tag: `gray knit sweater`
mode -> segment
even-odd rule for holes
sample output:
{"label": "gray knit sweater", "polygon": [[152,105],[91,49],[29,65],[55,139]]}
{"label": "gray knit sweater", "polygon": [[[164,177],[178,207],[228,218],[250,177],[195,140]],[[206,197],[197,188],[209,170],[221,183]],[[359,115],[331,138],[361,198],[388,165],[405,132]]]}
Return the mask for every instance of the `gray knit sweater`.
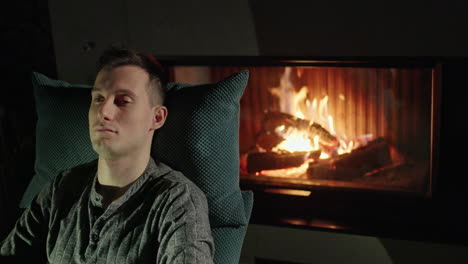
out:
{"label": "gray knit sweater", "polygon": [[157,163],[151,158],[145,171],[130,187],[124,195],[104,210],[102,206],[102,196],[96,192],[96,176],[97,160],[63,172],[50,184],[44,188],[22,215],[11,232],[0,246],[0,256],[15,256],[21,259],[29,259],[33,257],[34,263],[113,263],[213,263],[214,246],[209,223],[206,197],[201,190],[179,172],[173,170],[163,163]]}

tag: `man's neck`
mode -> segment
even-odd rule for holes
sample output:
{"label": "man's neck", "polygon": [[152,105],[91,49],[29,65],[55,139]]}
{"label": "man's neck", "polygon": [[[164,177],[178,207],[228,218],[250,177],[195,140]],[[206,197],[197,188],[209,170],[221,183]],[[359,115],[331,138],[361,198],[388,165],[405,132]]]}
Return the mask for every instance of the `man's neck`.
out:
{"label": "man's neck", "polygon": [[127,156],[116,158],[104,158],[100,156],[98,162],[98,166],[97,170],[98,180],[100,184],[105,186],[120,187],[124,187],[132,183],[142,175],[148,164],[150,159],[150,155],[148,153],[147,155],[133,156]]}
{"label": "man's neck", "polygon": [[103,196],[106,206],[121,197],[130,186],[134,182],[143,174],[150,160],[149,152],[147,155],[137,155],[114,158],[99,157],[97,171],[98,183],[99,185],[97,191]]}

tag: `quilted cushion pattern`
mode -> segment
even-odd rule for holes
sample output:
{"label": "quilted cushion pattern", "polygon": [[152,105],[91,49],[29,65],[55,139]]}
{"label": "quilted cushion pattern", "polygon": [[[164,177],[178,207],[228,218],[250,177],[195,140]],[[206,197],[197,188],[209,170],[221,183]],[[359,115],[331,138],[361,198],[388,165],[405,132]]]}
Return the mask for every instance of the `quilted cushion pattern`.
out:
{"label": "quilted cushion pattern", "polygon": [[[215,244],[215,248],[214,263],[219,264],[238,264],[242,248],[243,243],[247,229],[247,225],[243,226],[233,227],[216,227],[212,229],[212,234],[214,238]],[[249,221],[253,204],[253,192],[249,191],[242,191],[242,196],[244,201],[245,209],[245,213],[247,217],[247,221]]]}
{"label": "quilted cushion pattern", "polygon": [[172,84],[169,88],[169,92],[165,103],[169,113],[168,118],[163,128],[159,130],[152,147],[156,157],[170,166],[182,172],[199,186],[207,195],[210,211],[210,221],[213,227],[247,224],[242,197],[239,186],[239,144],[238,140],[239,114],[239,102],[248,80],[249,75],[248,71],[241,71],[227,77],[218,83],[201,85]]}
{"label": "quilted cushion pattern", "polygon": [[39,73],[33,73],[32,79],[35,95],[37,117],[36,132],[36,147],[35,174],[32,179],[20,202],[20,207],[24,208],[28,206],[34,197],[44,185],[53,179],[62,170],[96,159],[98,155],[94,152],[89,138],[88,129],[88,110],[91,99],[91,92],[89,86],[81,85],[72,85],[63,81],[52,80],[45,76]]}

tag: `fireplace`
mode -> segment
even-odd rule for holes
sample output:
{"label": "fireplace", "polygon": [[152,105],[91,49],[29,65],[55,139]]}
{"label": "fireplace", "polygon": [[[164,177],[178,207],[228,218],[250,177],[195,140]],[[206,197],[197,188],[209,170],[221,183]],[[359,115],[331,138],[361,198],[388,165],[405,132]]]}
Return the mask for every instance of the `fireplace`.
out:
{"label": "fireplace", "polygon": [[444,242],[454,242],[452,238],[435,226],[447,226],[440,219],[443,195],[451,189],[438,188],[440,159],[441,103],[441,90],[450,83],[448,76],[460,76],[446,74],[453,64],[451,60],[440,58],[289,58],[267,57],[162,57],[162,63],[168,66],[171,81],[191,83],[214,82],[242,69],[249,69],[250,79],[240,103],[240,188],[255,191],[255,201],[251,223],[295,227],[396,238]]}
{"label": "fireplace", "polygon": [[[250,69],[252,80],[241,102],[240,143],[242,180],[270,187],[264,191],[288,193],[288,188],[314,191],[318,188],[352,189],[411,193],[420,196],[430,196],[432,179],[430,170],[432,107],[433,78],[437,74],[435,69],[430,67],[396,68],[363,67],[357,64],[353,66],[315,66],[259,67]],[[276,190],[272,187],[282,187]]]}

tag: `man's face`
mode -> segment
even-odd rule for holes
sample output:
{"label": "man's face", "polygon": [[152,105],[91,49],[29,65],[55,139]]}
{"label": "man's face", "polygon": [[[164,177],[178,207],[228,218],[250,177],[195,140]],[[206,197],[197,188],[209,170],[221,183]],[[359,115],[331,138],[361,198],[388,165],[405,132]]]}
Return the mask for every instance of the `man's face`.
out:
{"label": "man's face", "polygon": [[91,141],[94,149],[99,155],[109,158],[115,158],[131,154],[145,149],[149,150],[154,130],[160,127],[154,126],[157,121],[157,109],[163,107],[159,105],[152,107],[149,102],[148,92],[149,76],[144,70],[139,67],[131,65],[116,67],[112,70],[104,69],[99,72],[96,78],[92,92],[92,99],[89,111],[89,128]]}

